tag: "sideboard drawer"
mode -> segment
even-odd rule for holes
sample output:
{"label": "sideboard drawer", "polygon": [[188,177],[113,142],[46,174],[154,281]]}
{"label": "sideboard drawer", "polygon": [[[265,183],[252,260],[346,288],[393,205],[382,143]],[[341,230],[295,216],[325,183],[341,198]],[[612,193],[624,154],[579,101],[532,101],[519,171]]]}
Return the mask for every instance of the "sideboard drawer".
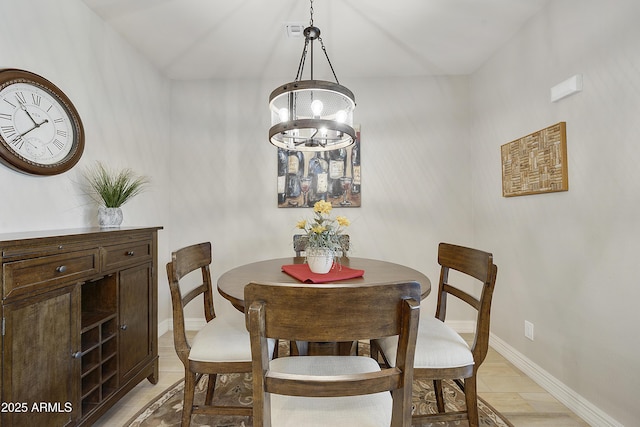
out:
{"label": "sideboard drawer", "polygon": [[6,298],[38,291],[47,291],[59,286],[80,282],[98,273],[98,251],[94,250],[81,251],[11,262],[3,264],[3,297]]}
{"label": "sideboard drawer", "polygon": [[142,241],[136,241],[123,244],[103,247],[103,270],[108,270],[112,268],[135,264],[152,259],[152,243],[149,239]]}

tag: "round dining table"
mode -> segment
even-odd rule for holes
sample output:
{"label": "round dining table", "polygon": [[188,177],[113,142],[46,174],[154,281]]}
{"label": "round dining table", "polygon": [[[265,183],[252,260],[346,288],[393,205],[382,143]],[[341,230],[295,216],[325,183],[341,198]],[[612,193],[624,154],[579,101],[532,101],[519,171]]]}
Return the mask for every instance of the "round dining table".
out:
{"label": "round dining table", "polygon": [[[255,282],[285,283],[302,284],[310,286],[323,286],[318,284],[303,282],[282,271],[282,265],[301,264],[305,262],[305,257],[290,257],[284,258],[272,259],[250,263],[231,269],[220,276],[217,282],[218,291],[221,295],[232,303],[234,307],[244,312],[244,288],[248,283]],[[353,269],[364,270],[364,274],[360,277],[341,280],[334,283],[357,285],[404,281],[417,281],[421,287],[421,299],[427,298],[431,290],[431,284],[429,278],[421,272],[403,265],[374,259],[349,257],[340,259],[340,264]]]}

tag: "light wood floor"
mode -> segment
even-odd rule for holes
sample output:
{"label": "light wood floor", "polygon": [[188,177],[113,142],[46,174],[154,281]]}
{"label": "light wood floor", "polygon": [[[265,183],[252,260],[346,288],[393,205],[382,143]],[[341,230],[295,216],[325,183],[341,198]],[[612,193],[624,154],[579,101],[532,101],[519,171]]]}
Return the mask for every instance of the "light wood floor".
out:
{"label": "light wood floor", "polygon": [[[583,421],[505,359],[491,348],[488,355],[479,372],[478,389],[480,396],[502,414],[516,427],[588,427],[587,423]],[[183,377],[183,367],[174,350],[172,333],[168,332],[159,338],[160,374],[158,384],[153,385],[146,380],[142,382],[105,414],[94,426],[103,427],[122,426],[145,405],[170,386]]]}

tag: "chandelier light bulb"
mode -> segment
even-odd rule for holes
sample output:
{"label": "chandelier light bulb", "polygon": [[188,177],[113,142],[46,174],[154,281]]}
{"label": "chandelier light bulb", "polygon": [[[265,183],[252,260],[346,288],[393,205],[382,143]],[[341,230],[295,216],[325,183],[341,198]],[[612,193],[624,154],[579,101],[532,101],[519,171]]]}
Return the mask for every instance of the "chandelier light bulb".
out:
{"label": "chandelier light bulb", "polygon": [[345,123],[347,119],[347,112],[344,110],[338,110],[336,114],[336,121],[340,123]]}
{"label": "chandelier light bulb", "polygon": [[311,102],[310,107],[314,117],[320,117],[324,107],[323,103],[319,100],[313,100],[315,101]]}
{"label": "chandelier light bulb", "polygon": [[287,108],[281,108],[278,112],[279,117],[281,122],[285,122],[289,120],[289,112]]}

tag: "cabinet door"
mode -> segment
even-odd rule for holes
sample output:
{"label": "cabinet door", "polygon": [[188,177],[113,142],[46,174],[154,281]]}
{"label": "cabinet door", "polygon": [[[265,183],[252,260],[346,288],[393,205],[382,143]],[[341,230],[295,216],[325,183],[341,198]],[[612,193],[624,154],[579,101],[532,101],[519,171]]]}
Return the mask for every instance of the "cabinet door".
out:
{"label": "cabinet door", "polygon": [[2,399],[4,403],[2,415],[2,426],[63,426],[75,423],[79,417],[81,360],[74,356],[79,356],[80,344],[80,285],[74,285],[29,298],[9,303],[3,306],[3,319],[5,323],[3,342]]}
{"label": "cabinet door", "polygon": [[137,368],[149,361],[153,356],[152,318],[153,308],[152,268],[150,263],[124,270],[119,273],[119,321],[120,325],[119,338],[119,361],[120,381],[121,385],[137,372]]}

